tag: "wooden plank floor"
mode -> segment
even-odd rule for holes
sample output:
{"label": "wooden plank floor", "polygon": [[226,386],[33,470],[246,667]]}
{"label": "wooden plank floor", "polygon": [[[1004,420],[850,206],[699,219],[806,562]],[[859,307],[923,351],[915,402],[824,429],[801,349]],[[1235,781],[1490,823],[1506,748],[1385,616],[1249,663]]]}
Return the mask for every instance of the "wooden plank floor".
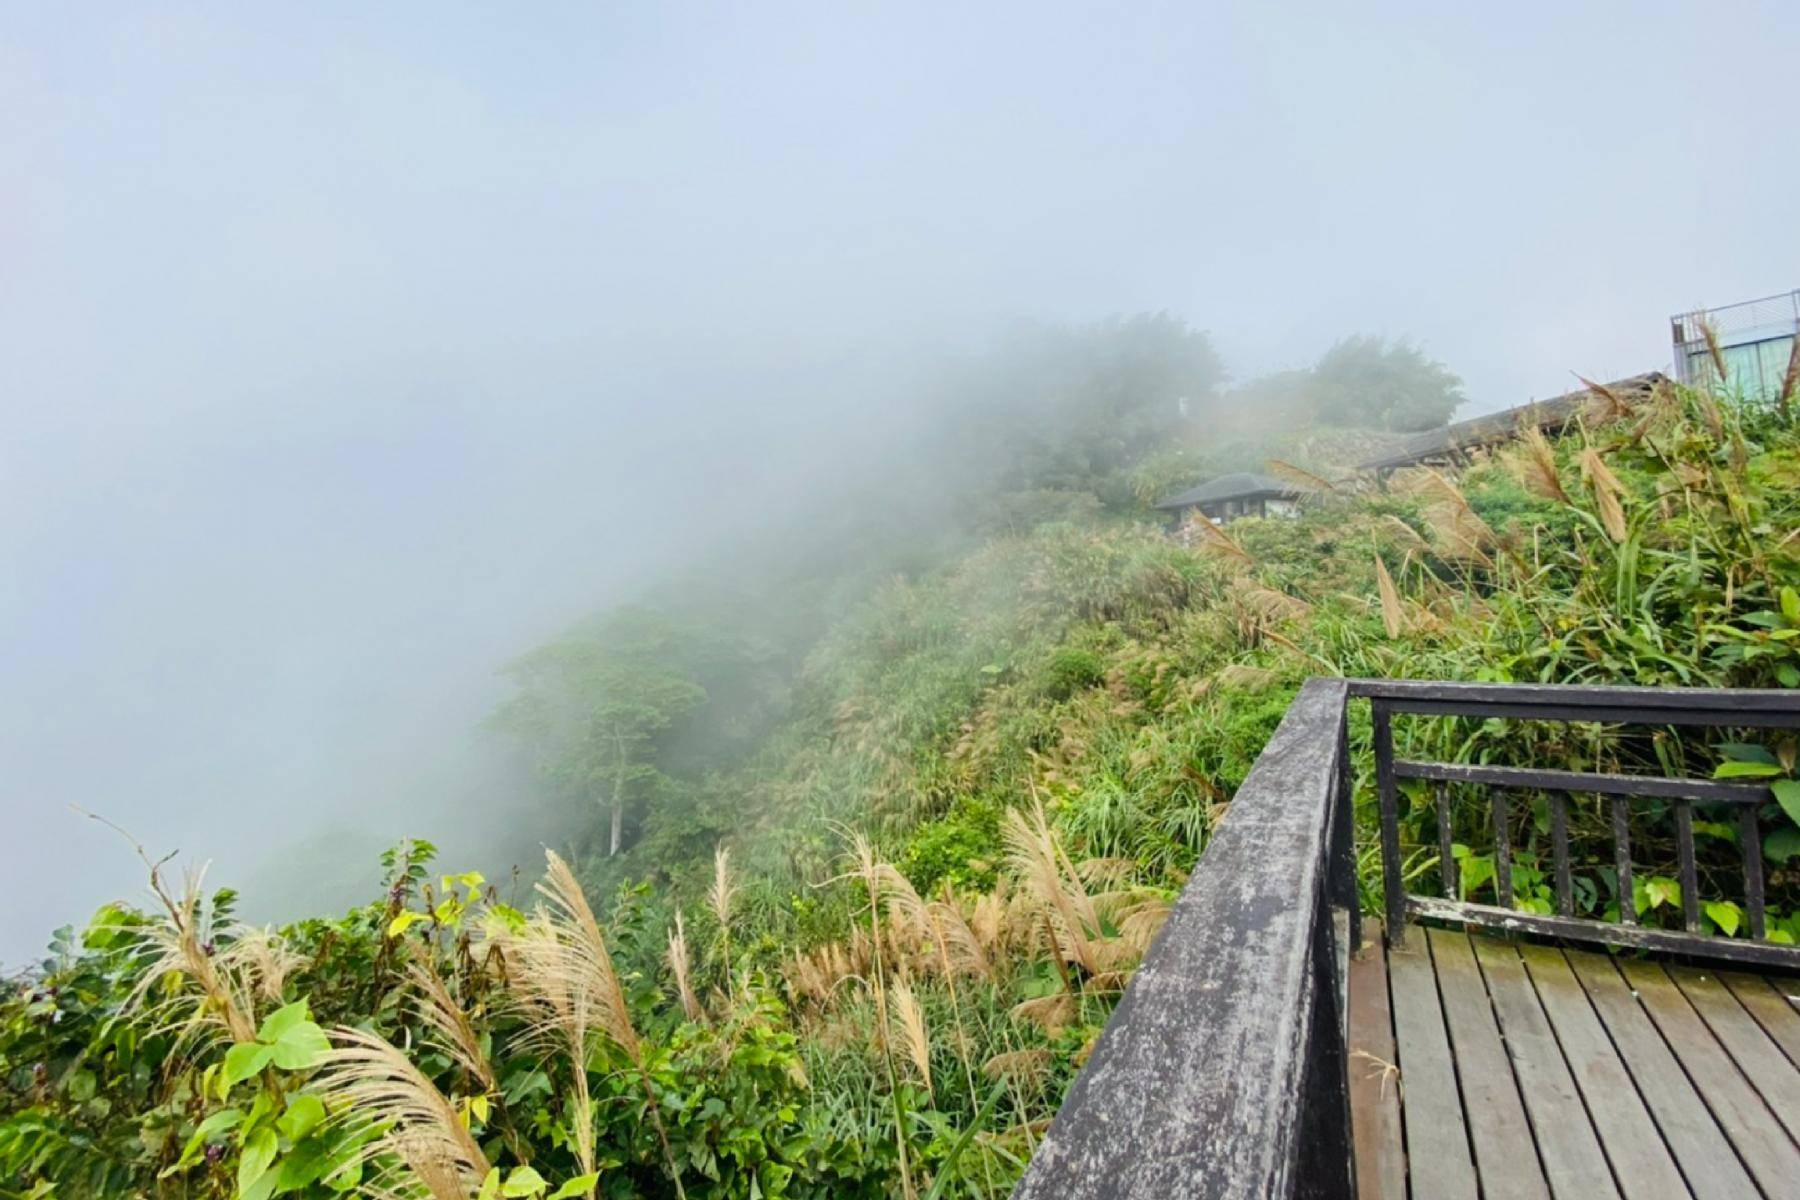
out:
{"label": "wooden plank floor", "polygon": [[1800,1197],[1800,979],[1722,972],[1440,930],[1410,929],[1403,950],[1386,950],[1379,928],[1371,926],[1348,966],[1350,1073],[1358,1195],[1389,1200],[1540,1198],[1751,1200]]}

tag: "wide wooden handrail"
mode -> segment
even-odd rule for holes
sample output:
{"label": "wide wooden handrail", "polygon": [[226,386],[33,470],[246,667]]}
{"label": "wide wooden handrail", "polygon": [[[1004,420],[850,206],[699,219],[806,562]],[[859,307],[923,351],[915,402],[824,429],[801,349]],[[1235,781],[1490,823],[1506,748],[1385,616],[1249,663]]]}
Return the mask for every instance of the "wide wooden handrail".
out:
{"label": "wide wooden handrail", "polygon": [[1346,682],[1333,678],[1308,680],[1245,781],[1015,1191],[1015,1200],[1164,1200],[1169,1197],[1349,1196],[1352,1192],[1341,983],[1342,921],[1354,928],[1356,897],[1347,787]]}

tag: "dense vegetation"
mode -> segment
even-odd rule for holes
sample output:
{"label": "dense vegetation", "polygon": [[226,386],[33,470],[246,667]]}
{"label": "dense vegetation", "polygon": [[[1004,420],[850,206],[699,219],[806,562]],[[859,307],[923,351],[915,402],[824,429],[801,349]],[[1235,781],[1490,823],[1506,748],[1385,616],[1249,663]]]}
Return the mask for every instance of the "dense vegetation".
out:
{"label": "dense vegetation", "polygon": [[[1299,518],[1193,526],[1183,545],[1141,517],[1141,499],[1244,453],[1216,431],[1222,373],[1203,337],[1161,318],[1055,336],[1039,330],[999,360],[974,364],[952,385],[1007,400],[966,406],[955,438],[1007,464],[1000,478],[963,477],[941,522],[879,521],[711,588],[681,580],[521,658],[496,726],[536,761],[546,788],[593,805],[593,837],[550,859],[541,885],[441,871],[424,841],[393,849],[382,893],[351,913],[258,932],[233,921],[234,897],[151,866],[154,907],[107,906],[82,931],[59,931],[48,958],[0,1003],[0,1197],[687,1196],[1003,1196],[1014,1182],[1175,895],[1300,680],[1312,673],[1800,688],[1800,432],[1788,411],[1670,387],[1639,404],[1596,390],[1589,414],[1555,442],[1531,436],[1454,474],[1417,471],[1386,486],[1335,484],[1330,437],[1237,433],[1314,470],[1315,497]],[[1774,779],[1781,802],[1764,814],[1773,937],[1800,937],[1800,795],[1793,742],[1682,743],[1667,735],[1443,720],[1401,726],[1401,736],[1441,757],[1519,759]],[[1648,923],[1680,913],[1668,813],[1642,809],[1633,896],[1619,897],[1597,809],[1577,803],[1578,899],[1596,915],[1630,902]],[[1699,820],[1705,914],[1719,935],[1743,936],[1735,825]],[[1548,906],[1535,855],[1548,826],[1542,807],[1516,806],[1514,903]],[[1472,804],[1455,830],[1464,893],[1492,898],[1493,874]],[[1433,808],[1419,795],[1403,837],[1414,872],[1436,871]],[[1383,406],[1368,424],[1405,424]]]}

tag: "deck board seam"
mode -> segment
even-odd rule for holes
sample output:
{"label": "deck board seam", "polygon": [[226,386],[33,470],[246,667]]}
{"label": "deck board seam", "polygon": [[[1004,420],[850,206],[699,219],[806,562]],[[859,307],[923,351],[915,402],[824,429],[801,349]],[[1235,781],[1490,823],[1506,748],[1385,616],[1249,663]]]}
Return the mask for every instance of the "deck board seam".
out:
{"label": "deck board seam", "polygon": [[[1769,1196],[1751,1161],[1747,1158],[1735,1139],[1727,1134],[1727,1115],[1722,1115],[1709,1093],[1711,1089],[1704,1086],[1686,1059],[1679,1051],[1614,955],[1608,954],[1607,960],[1644,1016],[1650,1027],[1665,1046],[1671,1058],[1687,1080],[1691,1089],[1712,1120],[1719,1133],[1720,1139],[1738,1160],[1753,1188],[1765,1196]],[[1660,960],[1646,959],[1650,963],[1660,968]],[[1669,981],[1679,994],[1680,988],[1671,977]],[[1727,1053],[1726,1057],[1737,1070],[1737,1064]],[[1713,1031],[1702,1022],[1710,1037]]]}
{"label": "deck board seam", "polygon": [[[1529,968],[1529,964],[1520,956],[1521,971],[1544,1019],[1544,1023],[1569,1075],[1576,1097],[1582,1108],[1618,1193],[1621,1197],[1629,1195],[1627,1183],[1614,1159],[1586,1093],[1579,1083],[1578,1064],[1570,1058],[1563,1037],[1544,1002],[1538,981]],[[1635,1077],[1630,1074],[1629,1068],[1625,1067],[1627,1078],[1631,1080],[1633,1090],[1648,1115],[1648,1106],[1643,1103],[1641,1090]],[[1608,1044],[1613,1046],[1614,1054],[1623,1067],[1623,1060],[1607,1031]],[[1681,1176],[1691,1195],[1692,1189],[1684,1172]],[[1582,1000],[1591,1007],[1591,999],[1582,991]],[[1509,948],[1517,955],[1517,946],[1509,940]],[[1596,1012],[1596,1019],[1605,1032],[1604,1023]],[[1652,1115],[1653,1125],[1661,1137],[1661,1126],[1654,1126],[1654,1119]],[[1680,1173],[1678,1163],[1675,1170]],[[1579,990],[1579,980],[1575,985]]]}
{"label": "deck board seam", "polygon": [[[1463,1114],[1461,1123],[1469,1159],[1473,1167],[1478,1192],[1486,1192],[1481,1182],[1480,1162],[1475,1143],[1469,1104],[1463,1082],[1463,1071],[1455,1047],[1454,1037],[1450,1029],[1449,1010],[1446,1004],[1434,949],[1422,926],[1415,930],[1424,948],[1433,989],[1444,1026],[1452,1075],[1456,1085],[1456,1097]],[[1409,1161],[1408,1189],[1411,1193],[1411,1174]]]}
{"label": "deck board seam", "polygon": [[1510,1079],[1531,1136],[1530,1141],[1538,1162],[1538,1168],[1546,1190],[1554,1196],[1553,1172],[1542,1147],[1532,1109],[1519,1078],[1512,1040],[1507,1034],[1492,987],[1477,951],[1473,934],[1466,929],[1459,932],[1469,943],[1469,950],[1496,1032],[1499,1036]]}
{"label": "deck board seam", "polygon": [[[1682,999],[1694,1013],[1712,1040],[1743,1079],[1751,1094],[1763,1104],[1775,1126],[1787,1134],[1789,1140],[1800,1151],[1800,1141],[1782,1117],[1775,1098],[1766,1095],[1757,1081],[1756,1073],[1749,1069],[1701,1005],[1696,1003],[1679,978],[1664,967],[1664,971]],[[1765,1039],[1777,1056],[1786,1061],[1787,1055],[1762,1029],[1760,1024],[1716,974],[1712,972],[1712,978],[1726,998]]]}
{"label": "deck board seam", "polygon": [[[1582,1000],[1593,1014],[1596,1023],[1612,1048],[1614,1056],[1630,1081],[1646,1116],[1667,1150],[1669,1159],[1692,1197],[1699,1194],[1681,1155],[1676,1153],[1664,1121],[1658,1114],[1658,1107],[1645,1092],[1643,1081],[1640,1077],[1641,1068],[1634,1068],[1632,1059],[1620,1044],[1618,1035],[1606,1019],[1574,964],[1570,962],[1563,946],[1556,946],[1556,953],[1561,956],[1574,980]],[[1651,1020],[1650,1025],[1667,1049],[1667,1041]],[[1670,1056],[1680,1068],[1680,1061],[1670,1048]],[[1733,1146],[1734,1157],[1739,1157],[1748,1177],[1748,1166],[1742,1162]],[[1634,1003],[1639,1003],[1634,993]],[[1689,1087],[1694,1087],[1690,1078]],[[1707,1113],[1712,1115],[1709,1107]]]}

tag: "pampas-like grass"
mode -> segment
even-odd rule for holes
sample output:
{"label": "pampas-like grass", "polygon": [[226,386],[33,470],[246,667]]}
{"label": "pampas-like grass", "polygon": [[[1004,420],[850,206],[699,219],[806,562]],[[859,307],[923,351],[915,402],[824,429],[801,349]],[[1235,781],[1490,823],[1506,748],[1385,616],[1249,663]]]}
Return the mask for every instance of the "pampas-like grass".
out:
{"label": "pampas-like grass", "polygon": [[1100,969],[1093,940],[1101,926],[1089,897],[1073,867],[1062,852],[1050,830],[1040,802],[1028,814],[1019,808],[1009,809],[1005,816],[1002,831],[1009,862],[1053,924],[1052,933],[1062,943],[1060,952],[1090,974]]}
{"label": "pampas-like grass", "polygon": [[1716,330],[1710,321],[1702,319],[1699,323],[1708,356],[1717,374],[1719,386],[1723,386],[1729,376]]}
{"label": "pampas-like grass", "polygon": [[1534,424],[1526,426],[1521,439],[1521,453],[1516,460],[1520,477],[1528,489],[1541,496],[1566,504],[1569,498],[1561,483],[1554,451],[1540,428]]}
{"label": "pampas-like grass", "polygon": [[[180,894],[171,895],[161,880],[160,863],[150,864],[150,888],[164,912],[155,919],[128,929],[138,939],[130,954],[140,975],[125,1002],[124,1011],[157,1031],[175,1034],[177,1046],[222,1035],[234,1042],[254,1041],[256,1030],[257,963],[275,963],[265,941],[252,935],[247,942],[236,930],[215,929],[211,908],[202,902],[205,867],[185,871]],[[192,982],[193,989],[182,988],[153,1001],[152,995],[169,976]],[[150,862],[135,840],[140,857]]]}
{"label": "pampas-like grass", "polygon": [[1590,393],[1593,399],[1589,406],[1589,417],[1597,424],[1605,424],[1630,416],[1633,406],[1616,392],[1577,373],[1576,377]]}
{"label": "pampas-like grass", "polygon": [[930,1035],[915,992],[907,981],[901,980],[892,987],[893,1010],[899,1043],[904,1047],[908,1058],[918,1072],[929,1094],[933,1089],[930,1056]]}
{"label": "pampas-like grass", "polygon": [[1280,459],[1271,459],[1266,461],[1265,465],[1270,474],[1294,484],[1302,491],[1335,494],[1340,491],[1339,485],[1321,476]]}
{"label": "pampas-like grass", "polygon": [[698,1022],[704,1020],[704,1012],[692,987],[690,958],[682,913],[677,909],[674,927],[668,934],[667,961],[677,986],[678,998],[684,1014],[689,1020]]}
{"label": "pampas-like grass", "polygon": [[400,1161],[404,1178],[380,1178],[364,1183],[366,1192],[396,1194],[422,1187],[435,1200],[469,1200],[489,1172],[490,1164],[470,1131],[461,1123],[452,1104],[400,1050],[378,1035],[347,1027],[332,1030],[333,1049],[326,1054],[316,1086],[328,1100],[349,1110],[355,1129],[382,1131],[356,1152],[358,1161],[365,1163],[387,1152]]}
{"label": "pampas-like grass", "polygon": [[1606,464],[1599,452],[1590,447],[1583,450],[1580,458],[1581,470],[1593,493],[1602,524],[1610,538],[1615,542],[1623,542],[1628,534],[1628,524],[1622,501],[1626,493],[1622,484]]}
{"label": "pampas-like grass", "polygon": [[1203,553],[1229,561],[1243,567],[1255,566],[1255,560],[1241,545],[1208,517],[1196,509],[1180,529],[1188,545],[1195,547]]}
{"label": "pampas-like grass", "polygon": [[731,948],[731,918],[736,889],[731,873],[729,849],[721,842],[715,846],[714,865],[714,877],[706,895],[706,903],[719,926],[720,948],[728,999],[735,997]]}
{"label": "pampas-like grass", "polygon": [[494,929],[490,933],[511,966],[509,980],[525,1021],[520,1041],[541,1050],[559,1046],[571,1060],[575,1092],[570,1111],[576,1154],[583,1175],[595,1172],[594,1115],[586,1068],[596,1036],[603,1036],[623,1052],[638,1074],[677,1195],[685,1194],[645,1063],[642,1043],[632,1022],[618,973],[598,923],[570,866],[554,851],[546,851],[546,878],[536,887],[544,902],[521,931]]}
{"label": "pampas-like grass", "polygon": [[488,1093],[497,1090],[498,1084],[492,1065],[468,1014],[452,995],[442,978],[428,966],[415,962],[407,965],[407,975],[416,992],[414,1010],[432,1044],[455,1062]]}
{"label": "pampas-like grass", "polygon": [[1073,1022],[1076,1012],[1075,998],[1065,991],[1059,991],[1048,995],[1027,1000],[1014,1005],[1009,1011],[1009,1016],[1015,1021],[1036,1025],[1052,1037]]}
{"label": "pampas-like grass", "polygon": [[1384,627],[1389,638],[1398,639],[1405,633],[1407,625],[1404,607],[1392,577],[1380,556],[1375,555],[1374,563]]}
{"label": "pampas-like grass", "polygon": [[1044,1075],[1051,1060],[1050,1052],[1039,1047],[995,1054],[983,1063],[982,1072],[991,1079],[1007,1079],[1016,1082],[1035,1081]]}
{"label": "pampas-like grass", "polygon": [[1777,407],[1783,414],[1787,413],[1796,391],[1800,389],[1800,338],[1795,338],[1792,344],[1788,363],[1776,397]]}

